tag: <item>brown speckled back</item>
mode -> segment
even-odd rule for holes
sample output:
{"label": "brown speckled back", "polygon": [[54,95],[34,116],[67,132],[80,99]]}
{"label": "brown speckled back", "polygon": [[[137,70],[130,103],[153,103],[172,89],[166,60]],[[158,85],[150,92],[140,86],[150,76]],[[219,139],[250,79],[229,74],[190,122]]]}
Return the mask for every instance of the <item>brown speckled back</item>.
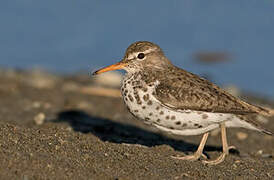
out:
{"label": "brown speckled back", "polygon": [[151,68],[147,68],[143,73],[143,80],[148,83],[157,80],[161,83],[157,86],[155,95],[159,101],[167,106],[178,109],[184,109],[197,110],[211,112],[233,113],[238,114],[257,113],[264,110],[264,109],[248,104],[226,92],[217,86],[207,80],[200,77],[196,75],[174,66],[170,66],[163,70],[165,71]]}

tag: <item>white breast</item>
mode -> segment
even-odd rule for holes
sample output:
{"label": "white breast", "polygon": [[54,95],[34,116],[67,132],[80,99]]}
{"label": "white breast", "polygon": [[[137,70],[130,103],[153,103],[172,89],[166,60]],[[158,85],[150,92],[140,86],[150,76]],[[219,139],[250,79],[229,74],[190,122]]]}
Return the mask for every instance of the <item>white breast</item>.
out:
{"label": "white breast", "polygon": [[254,129],[254,127],[247,123],[242,121],[236,116],[232,114],[204,112],[202,111],[184,110],[180,110],[172,109],[163,105],[154,95],[155,87],[160,83],[157,81],[150,85],[144,84],[140,84],[139,79],[132,79],[136,76],[132,76],[124,79],[122,86],[122,95],[125,103],[131,113],[135,116],[144,121],[144,123],[152,125],[161,130],[172,134],[181,135],[198,135],[212,130],[218,128],[220,123],[224,121],[228,122],[227,126],[236,127],[243,127],[251,129]]}

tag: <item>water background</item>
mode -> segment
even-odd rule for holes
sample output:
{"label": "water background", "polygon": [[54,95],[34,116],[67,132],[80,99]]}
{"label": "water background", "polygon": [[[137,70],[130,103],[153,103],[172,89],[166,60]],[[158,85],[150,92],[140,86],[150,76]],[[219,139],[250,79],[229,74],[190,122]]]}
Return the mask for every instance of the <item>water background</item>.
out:
{"label": "water background", "polygon": [[[136,40],[146,40],[158,43],[175,65],[198,74],[208,73],[219,84],[234,84],[245,90],[274,98],[274,0],[181,0],[168,1],[162,0],[114,1],[84,0],[2,0],[0,4],[0,67],[25,68],[41,67],[53,72],[64,73],[71,73],[79,71],[90,71],[103,66],[111,64],[121,59],[127,46]],[[202,65],[193,61],[193,54],[201,51],[226,52],[230,54],[231,61],[214,65]]]}

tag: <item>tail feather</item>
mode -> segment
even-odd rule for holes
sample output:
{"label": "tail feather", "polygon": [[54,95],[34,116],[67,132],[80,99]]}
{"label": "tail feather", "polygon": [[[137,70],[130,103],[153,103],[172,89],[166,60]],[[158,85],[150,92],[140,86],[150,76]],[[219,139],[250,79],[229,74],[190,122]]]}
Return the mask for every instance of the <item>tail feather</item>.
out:
{"label": "tail feather", "polygon": [[274,134],[271,132],[265,129],[261,129],[263,133],[268,134],[266,135],[274,136]]}
{"label": "tail feather", "polygon": [[259,114],[265,116],[274,116],[274,109],[272,109],[264,107],[255,106],[256,109],[254,110]]}
{"label": "tail feather", "polygon": [[252,125],[256,127],[256,129],[260,130],[259,131],[268,135],[274,136],[274,133],[269,130],[268,130],[260,125],[257,121],[249,119],[247,121],[252,124]]}
{"label": "tail feather", "polygon": [[272,109],[270,108],[257,106],[243,101],[241,101],[242,104],[254,112],[255,112],[261,115],[266,116],[274,116],[274,109]]}
{"label": "tail feather", "polygon": [[274,136],[274,133],[260,125],[258,121],[256,121],[256,117],[252,116],[237,115],[237,116],[241,122],[244,122],[248,124],[242,124],[244,128],[251,129],[264,133],[268,135]]}

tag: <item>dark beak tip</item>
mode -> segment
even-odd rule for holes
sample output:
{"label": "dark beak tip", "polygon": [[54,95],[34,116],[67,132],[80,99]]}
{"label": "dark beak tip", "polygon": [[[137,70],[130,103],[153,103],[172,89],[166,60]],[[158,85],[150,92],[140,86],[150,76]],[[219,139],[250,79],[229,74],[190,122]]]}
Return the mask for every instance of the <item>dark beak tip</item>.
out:
{"label": "dark beak tip", "polygon": [[93,76],[97,75],[97,72],[99,71],[96,71],[91,74]]}

